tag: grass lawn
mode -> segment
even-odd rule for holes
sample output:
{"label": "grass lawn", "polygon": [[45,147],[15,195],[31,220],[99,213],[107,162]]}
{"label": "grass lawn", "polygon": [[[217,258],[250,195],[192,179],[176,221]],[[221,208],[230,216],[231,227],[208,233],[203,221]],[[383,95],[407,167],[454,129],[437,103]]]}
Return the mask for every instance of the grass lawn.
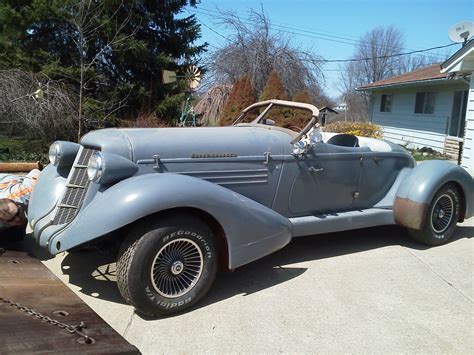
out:
{"label": "grass lawn", "polygon": [[48,163],[48,151],[50,143],[40,140],[36,140],[17,138],[10,138],[0,137],[0,162],[13,161],[40,161],[43,163]]}

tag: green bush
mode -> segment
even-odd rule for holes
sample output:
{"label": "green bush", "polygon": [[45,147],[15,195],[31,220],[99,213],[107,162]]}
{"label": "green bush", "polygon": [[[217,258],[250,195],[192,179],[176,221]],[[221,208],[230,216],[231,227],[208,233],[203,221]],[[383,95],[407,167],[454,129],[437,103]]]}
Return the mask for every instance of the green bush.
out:
{"label": "green bush", "polygon": [[365,122],[353,122],[339,121],[333,123],[327,124],[324,128],[325,131],[330,132],[352,134],[358,136],[374,138],[382,138],[382,128],[377,125]]}
{"label": "green bush", "polygon": [[17,161],[39,161],[45,165],[49,162],[48,157],[48,152],[50,143],[40,140],[19,139],[13,138],[0,138],[0,162]]}

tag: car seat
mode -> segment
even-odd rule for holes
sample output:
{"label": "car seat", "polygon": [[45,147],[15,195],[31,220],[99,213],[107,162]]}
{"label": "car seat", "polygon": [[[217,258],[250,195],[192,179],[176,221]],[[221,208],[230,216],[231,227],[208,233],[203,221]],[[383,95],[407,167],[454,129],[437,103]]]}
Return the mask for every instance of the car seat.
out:
{"label": "car seat", "polygon": [[338,145],[336,146],[353,147],[359,147],[359,141],[357,137],[353,135],[349,134],[337,134],[328,139],[327,144]]}

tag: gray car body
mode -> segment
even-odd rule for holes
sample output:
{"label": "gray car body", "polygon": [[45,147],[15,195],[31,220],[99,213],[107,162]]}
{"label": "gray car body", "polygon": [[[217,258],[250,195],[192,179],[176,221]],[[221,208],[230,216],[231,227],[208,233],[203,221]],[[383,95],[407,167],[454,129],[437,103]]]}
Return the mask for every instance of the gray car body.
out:
{"label": "gray car body", "polygon": [[[97,148],[108,157],[109,165],[117,165],[112,175],[127,170],[129,177],[105,184],[90,183],[84,199],[71,223],[56,225],[52,222],[72,168],[48,165],[41,175],[31,198],[28,214],[30,223],[39,244],[55,254],[98,239],[104,235],[164,211],[182,209],[203,213],[220,226],[226,243],[228,267],[232,269],[253,261],[284,247],[293,237],[397,223],[413,228],[421,228],[421,221],[427,212],[419,206],[428,206],[437,190],[448,182],[456,183],[463,193],[464,207],[461,218],[468,218],[474,214],[474,185],[472,177],[462,168],[444,161],[431,161],[418,166],[406,150],[389,142],[382,142],[388,149],[379,152],[367,147],[348,148],[320,142],[316,143],[303,155],[294,156],[290,142],[296,134],[281,128],[256,123],[225,127],[133,129],[108,129],[91,132],[82,138],[81,146]],[[397,214],[396,203],[405,203]]]}

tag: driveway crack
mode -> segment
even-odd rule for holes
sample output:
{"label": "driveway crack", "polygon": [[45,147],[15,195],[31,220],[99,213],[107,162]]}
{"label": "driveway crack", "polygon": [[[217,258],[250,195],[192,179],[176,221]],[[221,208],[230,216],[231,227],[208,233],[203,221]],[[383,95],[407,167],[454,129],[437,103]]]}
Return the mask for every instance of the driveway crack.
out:
{"label": "driveway crack", "polygon": [[122,335],[125,338],[129,329],[130,328],[133,321],[134,315],[135,317],[135,313],[133,310],[132,313],[125,329]]}
{"label": "driveway crack", "polygon": [[471,303],[474,303],[474,300],[472,299],[467,295],[459,289],[451,282],[446,279],[437,272],[428,264],[422,259],[414,253],[409,249],[405,247],[405,251],[406,250],[416,259],[423,265],[429,269],[432,272],[441,280],[449,286],[453,288],[457,293],[466,299]]}

